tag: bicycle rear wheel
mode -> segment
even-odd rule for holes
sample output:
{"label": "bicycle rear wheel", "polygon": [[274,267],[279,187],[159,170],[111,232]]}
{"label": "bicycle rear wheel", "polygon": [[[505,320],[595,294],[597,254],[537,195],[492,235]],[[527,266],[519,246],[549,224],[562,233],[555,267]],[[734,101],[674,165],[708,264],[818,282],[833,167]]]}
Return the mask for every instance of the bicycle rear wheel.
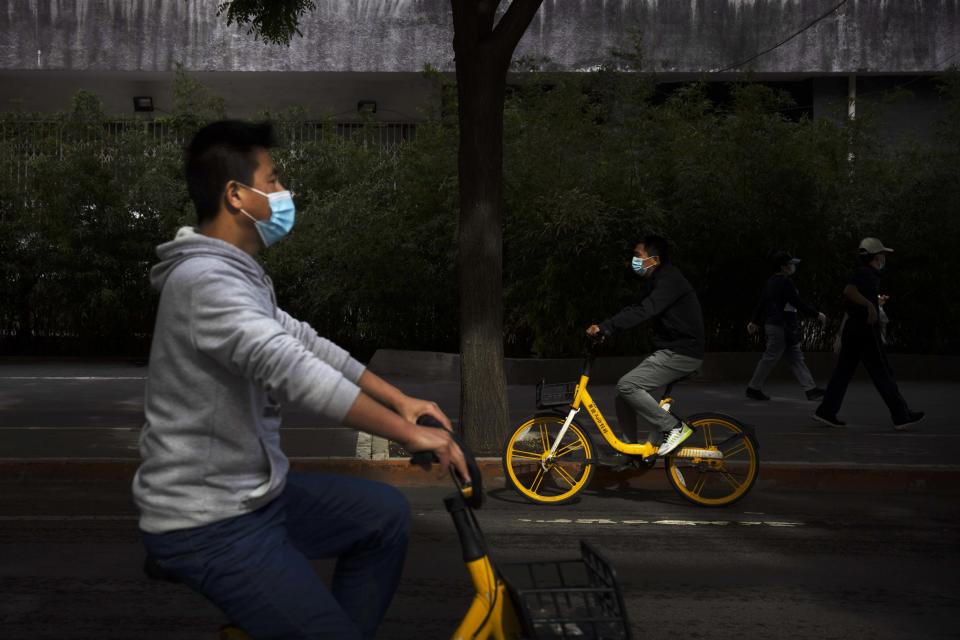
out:
{"label": "bicycle rear wheel", "polygon": [[759,471],[759,458],[757,445],[751,434],[734,418],[720,414],[697,414],[686,421],[695,431],[677,450],[665,458],[665,469],[669,482],[685,498],[696,505],[717,507],[732,504],[747,494],[755,482]]}
{"label": "bicycle rear wheel", "polygon": [[534,417],[520,425],[509,438],[505,446],[502,459],[506,481],[527,500],[534,503],[559,504],[568,501],[589,484],[594,468],[593,460],[594,448],[588,433],[576,423],[571,423],[555,451],[554,457],[550,458],[548,454],[564,423],[564,417],[557,415],[543,415]]}

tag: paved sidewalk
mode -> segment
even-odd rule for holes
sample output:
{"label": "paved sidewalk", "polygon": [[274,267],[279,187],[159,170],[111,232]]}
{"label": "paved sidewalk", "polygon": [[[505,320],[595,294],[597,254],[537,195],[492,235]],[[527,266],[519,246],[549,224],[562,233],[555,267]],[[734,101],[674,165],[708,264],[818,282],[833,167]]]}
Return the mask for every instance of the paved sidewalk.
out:
{"label": "paved sidewalk", "polygon": [[[784,464],[795,469],[813,464],[818,470],[855,469],[910,470],[915,476],[918,470],[960,473],[960,431],[956,430],[950,400],[960,396],[960,382],[901,381],[902,392],[914,408],[927,411],[927,420],[909,432],[895,432],[881,400],[869,382],[857,379],[852,385],[841,414],[850,424],[844,429],[831,429],[812,422],[809,417],[817,403],[806,401],[796,384],[775,381],[766,388],[774,400],[762,403],[744,398],[742,382],[703,381],[686,383],[675,388],[676,410],[682,415],[711,410],[725,412],[755,426],[764,469]],[[146,367],[131,364],[70,362],[0,363],[0,464],[46,461],[136,463]],[[387,457],[386,443],[312,416],[291,407],[284,413],[283,446],[291,458],[307,462],[330,458],[375,460]],[[455,420],[458,414],[459,388],[457,381],[436,379],[436,375],[402,375],[386,373],[385,377],[409,394],[435,400]],[[511,423],[518,424],[535,411],[533,384],[513,384],[508,387]],[[591,392],[610,421],[615,423],[613,384],[591,384]],[[589,427],[589,418],[583,413],[581,417]]]}

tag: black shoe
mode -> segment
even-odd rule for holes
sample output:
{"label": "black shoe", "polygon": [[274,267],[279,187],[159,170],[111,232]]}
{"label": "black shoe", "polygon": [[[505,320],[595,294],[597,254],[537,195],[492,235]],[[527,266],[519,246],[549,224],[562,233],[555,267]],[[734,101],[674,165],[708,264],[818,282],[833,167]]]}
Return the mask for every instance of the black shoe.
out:
{"label": "black shoe", "polygon": [[754,400],[765,401],[769,401],[771,398],[765,394],[760,390],[748,387],[746,389],[746,397]]}
{"label": "black shoe", "polygon": [[839,419],[834,415],[830,416],[823,413],[818,408],[812,416],[812,420],[831,427],[842,427],[847,426],[845,422]]}
{"label": "black shoe", "polygon": [[924,418],[926,414],[922,411],[916,412],[910,411],[906,419],[904,420],[894,422],[894,429],[898,431],[905,431],[911,426],[921,422]]}
{"label": "black shoe", "polygon": [[821,399],[825,394],[825,390],[821,388],[817,387],[816,388],[805,391],[807,400],[811,401]]}

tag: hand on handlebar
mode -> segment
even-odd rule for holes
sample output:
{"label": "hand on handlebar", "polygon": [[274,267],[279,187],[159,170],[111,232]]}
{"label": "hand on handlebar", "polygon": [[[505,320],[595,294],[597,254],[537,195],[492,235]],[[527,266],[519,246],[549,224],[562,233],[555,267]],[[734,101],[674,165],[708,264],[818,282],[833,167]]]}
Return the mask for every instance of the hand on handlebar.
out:
{"label": "hand on handlebar", "polygon": [[438,477],[442,477],[452,465],[462,482],[470,483],[470,476],[463,453],[454,441],[449,431],[432,427],[427,427],[416,425],[414,434],[408,442],[401,443],[406,450],[412,453],[431,452],[435,455],[439,463]]}
{"label": "hand on handlebar", "polygon": [[394,409],[397,413],[410,422],[417,423],[418,419],[425,416],[431,418],[440,424],[446,430],[452,432],[452,425],[449,419],[435,402],[420,399],[408,396],[404,396],[401,400],[397,401]]}
{"label": "hand on handlebar", "polygon": [[586,330],[586,334],[591,338],[597,342],[603,342],[606,336],[601,329],[598,324],[591,324]]}

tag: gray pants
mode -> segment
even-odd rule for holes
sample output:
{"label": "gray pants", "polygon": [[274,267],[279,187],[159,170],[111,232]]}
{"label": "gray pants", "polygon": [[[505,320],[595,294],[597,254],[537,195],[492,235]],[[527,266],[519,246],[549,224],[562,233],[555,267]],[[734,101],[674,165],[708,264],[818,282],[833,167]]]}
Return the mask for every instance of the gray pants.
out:
{"label": "gray pants", "polygon": [[700,368],[703,360],[675,353],[670,350],[661,350],[653,353],[638,366],[623,376],[617,384],[616,408],[621,431],[629,438],[639,441],[637,430],[640,424],[653,427],[647,439],[654,444],[659,443],[661,434],[676,427],[677,419],[659,407],[659,402],[650,393]]}
{"label": "gray pants", "polygon": [[800,344],[790,345],[786,344],[784,327],[778,325],[766,324],[765,328],[766,340],[766,349],[757,365],[749,386],[754,389],[761,390],[766,380],[782,356],[786,356],[790,369],[804,391],[814,389],[816,385],[810,372],[805,363]]}

